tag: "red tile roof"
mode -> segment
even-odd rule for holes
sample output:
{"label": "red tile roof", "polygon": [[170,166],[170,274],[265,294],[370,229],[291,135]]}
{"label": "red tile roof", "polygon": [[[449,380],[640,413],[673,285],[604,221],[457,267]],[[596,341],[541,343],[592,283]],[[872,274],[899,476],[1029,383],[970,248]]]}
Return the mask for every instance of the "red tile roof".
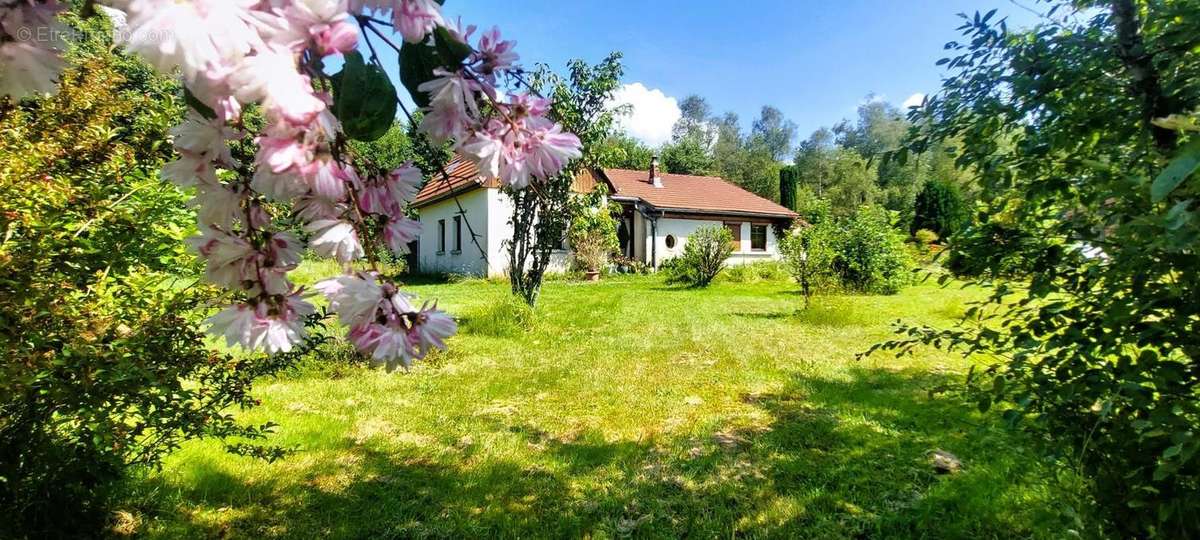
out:
{"label": "red tile roof", "polygon": [[414,207],[421,207],[441,200],[448,197],[452,194],[459,194],[480,187],[499,188],[498,179],[492,178],[480,183],[478,168],[475,163],[457,157],[444,167],[450,178],[449,182],[438,172],[429,177],[416,197],[413,204]]}
{"label": "red tile roof", "polygon": [[614,189],[613,197],[635,197],[661,210],[718,214],[751,215],[785,218],[796,218],[798,214],[774,202],[756,195],[718,177],[700,176],[660,173],[662,188],[656,187],[648,181],[649,172],[618,169],[604,169],[602,172]]}
{"label": "red tile roof", "polygon": [[[797,214],[774,202],[758,196],[720,178],[716,177],[670,174],[660,173],[663,187],[657,188],[648,182],[648,172],[619,169],[603,169],[600,173],[613,189],[612,196],[638,198],[660,210],[698,213],[757,216],[781,218],[796,218]],[[499,188],[499,181],[495,178],[480,182],[477,166],[470,161],[456,157],[445,168],[451,179],[448,183],[439,172],[430,177],[419,192],[413,204],[418,208],[443,200],[453,194],[460,194],[480,187]],[[573,191],[588,192],[594,185],[597,176],[591,171],[583,171],[576,180]]]}

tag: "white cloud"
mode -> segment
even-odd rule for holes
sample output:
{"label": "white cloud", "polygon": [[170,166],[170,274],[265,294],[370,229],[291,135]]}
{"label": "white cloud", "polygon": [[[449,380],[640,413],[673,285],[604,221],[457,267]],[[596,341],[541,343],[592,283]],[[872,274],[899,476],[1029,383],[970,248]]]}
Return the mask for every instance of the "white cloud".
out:
{"label": "white cloud", "polygon": [[911,108],[919,107],[923,104],[927,94],[917,92],[911,95],[904,101],[901,107],[904,112]]}
{"label": "white cloud", "polygon": [[679,120],[682,114],[676,98],[668,96],[658,89],[650,89],[640,82],[624,85],[616,91],[610,103],[610,108],[626,104],[632,105],[630,113],[618,119],[618,126],[630,135],[653,147],[657,147],[669,141],[674,124]]}

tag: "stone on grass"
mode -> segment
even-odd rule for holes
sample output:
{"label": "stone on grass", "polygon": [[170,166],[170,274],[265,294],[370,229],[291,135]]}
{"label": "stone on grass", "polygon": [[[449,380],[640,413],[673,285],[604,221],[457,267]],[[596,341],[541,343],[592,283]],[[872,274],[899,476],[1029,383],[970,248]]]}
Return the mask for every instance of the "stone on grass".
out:
{"label": "stone on grass", "polygon": [[962,468],[962,462],[958,457],[951,453],[937,448],[929,453],[932,466],[938,474],[953,474],[959,472]]}

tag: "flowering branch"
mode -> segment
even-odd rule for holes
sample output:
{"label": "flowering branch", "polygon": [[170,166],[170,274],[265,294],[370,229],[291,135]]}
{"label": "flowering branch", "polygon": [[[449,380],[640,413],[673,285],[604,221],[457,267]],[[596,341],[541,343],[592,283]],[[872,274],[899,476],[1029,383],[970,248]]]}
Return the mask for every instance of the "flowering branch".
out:
{"label": "flowering branch", "polygon": [[[193,188],[201,234],[188,241],[206,262],[206,279],[234,294],[239,300],[208,319],[212,330],[234,345],[276,353],[289,351],[305,337],[304,319],[315,311],[305,291],[287,278],[299,264],[304,245],[291,234],[274,228],[265,203],[289,204],[293,215],[312,236],[308,248],[340,262],[349,273],[315,285],[349,329],[350,341],[361,351],[392,367],[423,357],[457,330],[453,319],[429,304],[419,306],[379,272],[376,242],[401,255],[420,234],[420,223],[404,215],[424,180],[412,163],[386,173],[359,174],[347,152],[347,139],[374,140],[390,127],[397,106],[404,108],[369,42],[373,65],[366,65],[356,50],[360,29],[369,29],[406,59],[401,78],[425,113],[418,129],[438,145],[448,143],[465,158],[476,162],[482,177],[498,177],[503,185],[516,191],[552,178],[581,153],[579,139],[546,117],[551,102],[528,93],[503,95],[497,82],[518,71],[513,41],[502,40],[498,28],[482,33],[475,48],[467,44],[474,29],[447,27],[435,0],[110,0],[104,10],[120,25],[119,42],[164,73],[180,73],[189,107],[185,120],[171,132],[180,158],[164,167],[161,176],[183,187]],[[52,90],[61,67],[61,44],[25,38],[29,27],[50,28],[62,6],[55,0],[0,0],[0,94],[17,98]],[[253,140],[258,149],[250,169],[233,159],[228,142],[246,137],[241,119],[246,106],[260,109],[267,125]],[[324,73],[323,58],[344,53],[345,68],[335,76]],[[375,25],[390,25],[404,40],[399,46]],[[372,271],[352,272],[354,262],[365,257]]]}

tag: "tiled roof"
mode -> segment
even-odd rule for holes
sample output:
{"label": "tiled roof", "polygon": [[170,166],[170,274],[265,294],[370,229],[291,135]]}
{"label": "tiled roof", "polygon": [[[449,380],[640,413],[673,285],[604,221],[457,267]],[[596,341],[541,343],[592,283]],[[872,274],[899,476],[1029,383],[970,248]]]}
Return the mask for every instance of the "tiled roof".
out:
{"label": "tiled roof", "polygon": [[[796,218],[797,214],[774,202],[760,197],[718,177],[698,176],[660,173],[663,187],[657,188],[648,182],[648,172],[619,169],[602,169],[602,175],[613,187],[613,196],[637,198],[661,210],[787,218]],[[448,183],[440,173],[430,177],[420,191],[413,204],[418,208],[443,200],[453,194],[460,194],[479,187],[498,188],[500,183],[495,177],[480,182],[477,166],[470,161],[456,157],[445,167],[450,179]],[[583,171],[576,180],[572,190],[579,192],[589,192],[597,179],[591,171]]]}
{"label": "tiled roof", "polygon": [[479,187],[499,188],[498,179],[492,178],[480,183],[478,168],[473,162],[455,157],[445,168],[450,178],[449,182],[438,172],[431,176],[422,187],[415,199],[413,205],[419,207],[439,201],[453,194],[458,194]]}
{"label": "tiled roof", "polygon": [[774,202],[756,195],[718,177],[698,176],[660,173],[662,188],[656,187],[648,181],[649,172],[618,169],[604,169],[603,173],[614,188],[614,196],[638,198],[659,209],[687,212],[744,214],[785,218],[799,217],[796,213]]}

